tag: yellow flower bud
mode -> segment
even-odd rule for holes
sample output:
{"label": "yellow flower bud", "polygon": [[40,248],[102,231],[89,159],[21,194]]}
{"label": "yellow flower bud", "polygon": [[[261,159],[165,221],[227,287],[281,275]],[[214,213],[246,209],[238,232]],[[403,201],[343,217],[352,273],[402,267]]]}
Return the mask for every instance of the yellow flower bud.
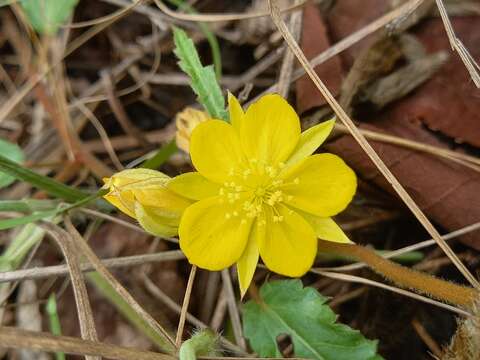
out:
{"label": "yellow flower bud", "polygon": [[146,230],[157,236],[173,236],[177,234],[180,218],[183,212],[192,202],[168,189],[167,185],[170,180],[168,176],[158,171],[140,168],[124,170],[113,175],[112,177],[103,179],[105,183],[104,188],[110,191],[103,197],[108,201],[123,212],[131,217],[136,219]]}
{"label": "yellow flower bud", "polygon": [[205,121],[210,118],[206,112],[189,107],[188,107],[176,115],[176,125],[177,129],[176,134],[176,139],[177,147],[188,153],[189,149],[190,137],[193,130],[198,124]]}

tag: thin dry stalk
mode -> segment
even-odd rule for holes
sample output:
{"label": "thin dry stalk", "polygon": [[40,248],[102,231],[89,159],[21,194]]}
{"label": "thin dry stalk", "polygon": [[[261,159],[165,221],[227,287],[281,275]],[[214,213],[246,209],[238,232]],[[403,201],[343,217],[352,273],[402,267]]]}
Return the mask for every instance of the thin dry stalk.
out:
{"label": "thin dry stalk", "polygon": [[425,328],[418,319],[414,318],[411,323],[416,333],[427,346],[434,355],[438,358],[440,358],[442,354],[442,351],[440,347],[430,334],[429,334]]}
{"label": "thin dry stalk", "polygon": [[[146,289],[155,297],[159,300],[170,309],[176,313],[180,315],[183,308],[173,300],[153,283],[146,274],[142,273],[141,276],[144,282]],[[220,335],[219,339],[222,344],[226,349],[235,353],[243,356],[248,355],[248,353],[224,337]],[[192,324],[200,329],[208,328],[209,326],[191,314],[187,312],[186,315],[186,320]]]}
{"label": "thin dry stalk", "polygon": [[[390,144],[398,145],[407,148],[420,151],[447,159],[453,161],[457,162],[476,171],[480,171],[480,159],[476,157],[464,154],[436,146],[425,144],[417,141],[411,140],[397,136],[382,133],[370,130],[360,129],[358,130],[368,139],[374,140]],[[335,130],[336,130],[345,134],[350,134],[349,130],[342,124],[335,124]]]}
{"label": "thin dry stalk", "polygon": [[327,277],[338,280],[351,282],[363,284],[380,288],[402,295],[430,304],[440,307],[458,314],[464,316],[472,316],[469,312],[458,308],[429,298],[415,293],[392,286],[391,286],[375,281],[357,276],[345,274],[341,274],[333,272],[321,271],[317,269],[311,269],[310,272]]}
{"label": "thin dry stalk", "polygon": [[6,327],[0,327],[0,347],[5,348],[22,349],[39,350],[49,352],[63,352],[67,354],[84,356],[99,357],[122,360],[175,360],[176,358],[169,355],[139,350],[93,341],[84,340],[72,337],[60,336],[55,336],[49,333],[21,330],[16,328]]}
{"label": "thin dry stalk", "polygon": [[84,240],[83,238],[73,225],[69,217],[67,215],[64,220],[67,230],[73,237],[76,241],[76,246],[80,254],[82,254],[93,265],[95,269],[115,290],[143,319],[152,329],[158,333],[158,335],[165,339],[165,346],[169,348],[165,349],[171,352],[175,352],[175,343],[166,330],[147,312],[143,308],[115,278],[103,264]]}
{"label": "thin dry stalk", "polygon": [[139,145],[143,146],[147,146],[150,144],[148,140],[144,135],[131,121],[121,102],[119,100],[116,93],[114,86],[114,82],[111,74],[104,71],[101,74],[104,85],[105,91],[106,89],[107,100],[116,118],[120,124],[123,130],[132,137],[136,139]]}
{"label": "thin dry stalk", "polygon": [[422,211],[381,159],[365,138],[359,131],[353,122],[318,76],[306,58],[303,52],[288,30],[281,17],[275,0],[269,0],[269,4],[273,21],[305,70],[308,75],[342,122],[348,129],[352,135],[362,148],[367,154],[378,169],[392,186],[396,192],[415,216],[454,264],[464,276],[475,288],[480,289],[480,284],[460,260],[444,240]]}
{"label": "thin dry stalk", "polygon": [[[161,11],[173,18],[186,21],[201,22],[218,22],[233,21],[257,18],[262,17],[269,16],[269,12],[266,11],[262,12],[240,13],[220,14],[187,14],[173,11],[160,0],[154,0],[155,3]],[[304,5],[309,0],[301,0],[299,3],[280,9],[280,13],[286,13],[294,11],[298,9]]]}
{"label": "thin dry stalk", "polygon": [[[184,254],[179,250],[174,250],[163,252],[150,254],[138,255],[101,260],[103,265],[108,268],[120,268],[169,261],[181,260],[185,258]],[[31,279],[40,279],[61,276],[69,274],[69,269],[67,265],[54,265],[56,266],[38,267],[33,267],[35,268],[3,272],[0,273],[0,283]],[[80,263],[80,270],[83,272],[88,272],[95,271],[94,266],[88,263]]]}
{"label": "thin dry stalk", "polygon": [[441,16],[448,37],[451,45],[452,49],[458,53],[460,57],[468,71],[473,81],[478,88],[480,88],[480,72],[479,74],[480,66],[475,61],[462,42],[456,35],[455,33],[444,4],[442,0],[436,0],[436,4]]}
{"label": "thin dry stalk", "polygon": [[[84,340],[98,341],[98,338],[95,326],[92,309],[89,301],[88,294],[83,275],[80,269],[80,264],[76,254],[77,252],[71,236],[64,230],[52,223],[46,223],[41,225],[55,240],[62,251],[69,270],[79,319],[81,335]],[[84,356],[88,360],[100,360],[100,357]]]}
{"label": "thin dry stalk", "polygon": [[100,24],[86,31],[73,40],[66,49],[62,57],[53,62],[53,63],[44,70],[38,74],[34,74],[28,78],[28,79],[15,94],[12,98],[11,96],[8,101],[0,107],[0,124],[9,115],[22,100],[23,98],[27,96],[52,69],[61,64],[64,59],[89,40],[101,32],[106,28],[127,15],[131,10],[125,11],[120,15],[106,22]]}
{"label": "thin dry stalk", "polygon": [[246,344],[245,340],[243,336],[242,326],[235,296],[229,271],[229,269],[223,269],[221,273],[223,285],[227,301],[228,309],[232,323],[233,331],[236,343],[243,349],[246,349]]}
{"label": "thin dry stalk", "polygon": [[[388,259],[413,251],[419,250],[436,244],[436,242],[434,239],[430,239],[418,243],[395,250],[394,250],[382,255],[383,258]],[[478,222],[473,224],[449,233],[443,236],[443,238],[445,241],[456,238],[473,231],[480,229],[480,222]],[[353,264],[343,266],[319,268],[319,270],[332,271],[351,271],[363,268],[369,266],[362,262],[358,262]]]}
{"label": "thin dry stalk", "polygon": [[[295,56],[292,51],[286,48],[285,53],[281,67],[279,76],[277,84],[277,91],[282,97],[287,98],[289,92]],[[300,38],[301,34],[302,24],[303,11],[298,11],[290,14],[289,24],[289,28],[292,34],[297,42]],[[300,4],[300,0],[296,0],[295,4]]]}
{"label": "thin dry stalk", "polygon": [[146,0],[135,0],[135,1],[121,9],[114,12],[110,14],[90,20],[80,22],[72,23],[61,27],[65,28],[79,28],[91,26],[111,21],[118,17],[122,17],[124,13],[128,13]]}
{"label": "thin dry stalk", "polygon": [[182,342],[183,333],[187,314],[191,296],[194,281],[197,269],[196,265],[192,265],[188,280],[186,289],[182,306],[177,331],[175,343],[179,349]]}

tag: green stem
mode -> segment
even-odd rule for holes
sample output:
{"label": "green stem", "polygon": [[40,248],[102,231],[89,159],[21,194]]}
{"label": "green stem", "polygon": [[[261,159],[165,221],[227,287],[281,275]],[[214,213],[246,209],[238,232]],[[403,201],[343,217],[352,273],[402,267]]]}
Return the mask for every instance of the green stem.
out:
{"label": "green stem", "polygon": [[[48,315],[49,319],[50,330],[53,335],[60,336],[62,335],[62,331],[60,321],[57,310],[56,298],[53,292],[49,297],[46,306],[46,311]],[[61,352],[55,352],[55,356],[56,360],[66,360],[65,353]]]}

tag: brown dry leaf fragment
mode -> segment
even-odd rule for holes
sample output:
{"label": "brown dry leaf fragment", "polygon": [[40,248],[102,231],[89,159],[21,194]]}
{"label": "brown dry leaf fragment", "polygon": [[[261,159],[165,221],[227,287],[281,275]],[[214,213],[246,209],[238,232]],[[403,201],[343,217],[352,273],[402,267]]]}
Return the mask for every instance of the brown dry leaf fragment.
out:
{"label": "brown dry leaf fragment", "polygon": [[[475,86],[459,57],[452,54],[449,61],[434,75],[430,81],[416,91],[413,101],[403,103],[403,108],[412,116],[419,119],[433,130],[437,130],[460,143],[464,142],[480,148],[480,92]],[[480,60],[480,17],[476,16],[452,18],[453,25],[458,36],[464,43],[476,60]],[[419,27],[417,35],[429,53],[444,50],[450,52],[450,47],[441,19],[433,19],[425,22]]]}
{"label": "brown dry leaf fragment", "polygon": [[[472,170],[435,157],[392,145],[371,141],[373,147],[427,216],[450,231],[458,229],[476,222],[480,219],[480,209],[476,204],[480,203],[480,174]],[[433,145],[447,147],[433,134],[424,128],[414,115],[404,111],[404,103],[414,104],[416,98],[412,96],[400,101],[390,109],[383,113],[375,125],[363,124],[361,128],[382,132]],[[348,136],[344,136],[327,145],[328,149],[342,156],[355,170],[364,179],[372,182],[393,194],[395,192],[352,138]],[[461,240],[480,251],[480,243],[478,234],[464,235]]]}
{"label": "brown dry leaf fragment", "polygon": [[395,37],[382,37],[367,48],[363,49],[355,61],[342,85],[342,91],[339,102],[347,114],[351,114],[356,95],[366,86],[380,76],[387,74],[392,70],[395,65],[403,56],[403,50],[400,41]]}
{"label": "brown dry leaf fragment", "polygon": [[[336,42],[342,39],[372,22],[384,14],[389,10],[389,2],[385,0],[337,0],[334,6],[328,15],[328,23],[332,41]],[[362,49],[370,45],[377,38],[374,33],[360,42],[355,44],[342,53],[342,60],[347,68],[351,67],[356,57]]]}
{"label": "brown dry leaf fragment", "polygon": [[[301,40],[301,46],[306,56],[310,59],[329,48],[331,44],[328,35],[326,26],[319,11],[312,2],[305,6],[303,18],[303,26]],[[300,114],[316,107],[322,106],[326,103],[324,98],[319,94],[317,89],[308,76],[304,75],[296,83],[297,110]],[[316,72],[335,96],[339,93],[343,75],[340,57],[336,56],[315,68]]]}
{"label": "brown dry leaf fragment", "polygon": [[402,98],[427,80],[444,64],[448,57],[447,52],[439,52],[413,61],[407,65],[402,67],[391,74],[380,79],[364,90],[361,94],[360,101],[367,101],[373,104],[376,108],[381,109],[389,103]]}

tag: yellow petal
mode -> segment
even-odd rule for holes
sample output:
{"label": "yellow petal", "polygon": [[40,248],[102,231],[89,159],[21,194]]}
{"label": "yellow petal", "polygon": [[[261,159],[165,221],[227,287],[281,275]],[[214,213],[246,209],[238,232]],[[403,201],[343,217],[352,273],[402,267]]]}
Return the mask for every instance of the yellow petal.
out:
{"label": "yellow petal", "polygon": [[241,140],[243,149],[248,159],[255,159],[267,165],[274,165],[286,161],[296,146],[300,136],[300,124],[298,116],[291,106],[281,96],[274,94],[264,96],[248,108],[246,114],[241,130]]}
{"label": "yellow petal", "polygon": [[237,263],[237,271],[240,289],[241,297],[243,297],[248,289],[253,278],[255,272],[259,257],[259,251],[257,239],[258,235],[258,226],[255,222],[252,227],[247,244],[243,253]]}
{"label": "yellow petal", "polygon": [[316,233],[317,237],[323,240],[340,243],[353,243],[333,219],[329,217],[320,217],[309,214],[304,212],[300,212],[301,216],[303,216],[312,227]]}
{"label": "yellow petal", "polygon": [[228,100],[229,112],[230,122],[237,132],[240,133],[240,129],[242,124],[244,120],[245,114],[238,100],[234,95],[229,92],[228,93]]}
{"label": "yellow petal", "polygon": [[221,184],[227,181],[232,172],[239,169],[243,169],[244,159],[237,134],[232,125],[220,120],[207,120],[196,127],[193,131],[190,144],[190,154],[195,168],[205,177],[210,180]]}
{"label": "yellow petal", "polygon": [[347,166],[341,158],[332,154],[317,154],[309,157],[303,161],[284,172],[281,176],[285,184],[281,187],[285,194],[285,202],[291,206],[320,217],[329,217],[334,215],[345,209],[352,199],[355,193],[357,184],[355,174],[351,168]]}
{"label": "yellow petal", "polygon": [[171,219],[167,217],[163,217],[158,215],[155,211],[155,209],[143,206],[137,202],[135,204],[135,216],[138,221],[143,228],[148,232],[156,236],[163,237],[169,237],[176,236],[178,232],[178,226],[173,226],[170,224],[179,221],[179,217]]}
{"label": "yellow petal", "polygon": [[175,177],[169,181],[167,187],[171,190],[178,194],[190,199],[195,200],[201,200],[205,198],[214,196],[218,195],[221,187],[217,184],[210,181],[197,172],[188,172]]}
{"label": "yellow petal", "polygon": [[[259,237],[259,248],[261,257],[267,267],[274,272],[287,276],[298,277],[306,273],[311,267],[314,261],[317,250],[317,239],[313,229],[305,219],[294,211],[289,209],[283,205],[275,207],[279,214],[274,214],[270,207],[266,208],[266,212],[264,230],[264,235]],[[279,221],[275,221],[275,216],[280,216],[284,218]]]}
{"label": "yellow petal", "polygon": [[227,202],[223,203],[221,197],[214,197],[205,199],[195,203],[186,209],[181,219],[179,229],[180,246],[190,263],[208,270],[217,271],[228,267],[235,263],[240,257],[244,251],[248,238],[251,226],[251,222],[239,216],[241,213],[241,205],[244,201],[238,201],[233,204]]}
{"label": "yellow petal", "polygon": [[321,123],[314,126],[301,133],[300,139],[296,147],[286,163],[287,167],[293,165],[304,159],[313,153],[325,140],[329,135],[333,129],[335,122],[335,118]]}
{"label": "yellow petal", "polygon": [[134,206],[135,196],[133,190],[147,186],[146,184],[153,182],[162,188],[169,178],[170,177],[158,171],[147,169],[137,168],[139,169],[129,169],[121,171],[113,175],[112,177],[103,179],[106,184],[102,187],[111,190],[103,197],[123,212],[132,217],[135,218],[135,213]]}
{"label": "yellow petal", "polygon": [[108,193],[102,197],[124,213],[133,218],[135,218],[134,207],[134,197],[132,192],[121,192],[118,190],[112,190]]}

